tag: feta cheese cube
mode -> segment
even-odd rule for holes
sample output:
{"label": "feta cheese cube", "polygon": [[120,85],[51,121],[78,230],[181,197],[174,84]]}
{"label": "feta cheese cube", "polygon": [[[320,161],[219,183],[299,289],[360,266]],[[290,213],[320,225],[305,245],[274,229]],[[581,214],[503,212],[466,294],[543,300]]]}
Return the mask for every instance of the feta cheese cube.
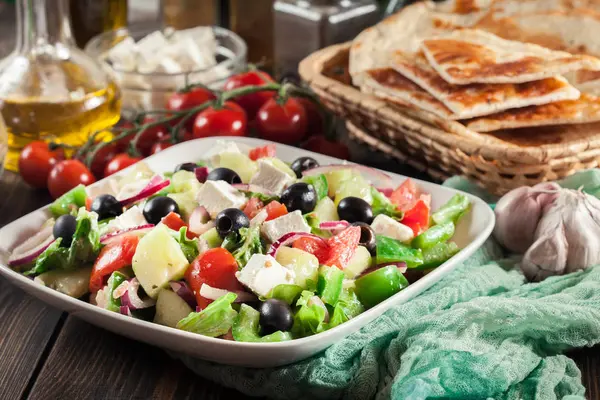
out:
{"label": "feta cheese cube", "polygon": [[260,296],[266,296],[276,286],[280,284],[293,284],[295,276],[294,271],[283,266],[276,261],[272,256],[260,254],[254,254],[250,259],[244,268],[236,273],[237,280],[256,294]]}
{"label": "feta cheese cube", "polygon": [[115,177],[96,184],[93,186],[87,186],[86,189],[87,196],[93,199],[94,198],[104,194],[109,194],[115,197],[119,190],[118,179]]}
{"label": "feta cheese cube", "polygon": [[272,220],[264,223],[262,227],[262,233],[269,241],[274,242],[286,234],[292,232],[304,232],[309,233],[311,230],[310,226],[307,224],[302,214],[299,210],[297,210]]}
{"label": "feta cheese cube", "polygon": [[125,212],[108,223],[102,233],[104,234],[128,229],[134,228],[139,226],[148,224],[145,218],[141,209],[138,206],[134,206],[125,211]]}
{"label": "feta cheese cube", "polygon": [[294,182],[294,179],[284,172],[274,166],[270,163],[263,160],[258,160],[258,171],[252,178],[249,183],[252,184],[257,185],[263,188],[280,195],[285,187]]}
{"label": "feta cheese cube", "polygon": [[154,61],[161,52],[163,48],[164,49],[168,47],[168,42],[161,31],[155,31],[138,41],[136,46],[138,51],[138,56],[141,61],[150,64],[156,64]]}
{"label": "feta cheese cube", "polygon": [[198,204],[204,206],[209,213],[211,218],[215,218],[219,212],[227,208],[241,208],[246,202],[246,198],[244,194],[240,192],[225,181],[208,181],[199,189],[197,198]]}
{"label": "feta cheese cube", "polygon": [[379,214],[374,220],[371,225],[372,228],[376,234],[386,236],[397,240],[403,242],[407,242],[413,239],[414,235],[412,229],[405,225],[404,225],[388,216],[383,214]]}
{"label": "feta cheese cube", "polygon": [[114,67],[120,70],[129,71],[134,71],[136,67],[137,47],[135,42],[132,37],[127,37],[118,43],[107,52],[107,57]]}

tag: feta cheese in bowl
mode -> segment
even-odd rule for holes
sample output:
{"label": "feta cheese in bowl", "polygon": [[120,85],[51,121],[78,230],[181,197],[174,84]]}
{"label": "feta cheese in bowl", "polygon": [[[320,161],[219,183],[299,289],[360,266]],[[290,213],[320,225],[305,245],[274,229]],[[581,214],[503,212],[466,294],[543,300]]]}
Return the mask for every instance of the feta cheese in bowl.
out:
{"label": "feta cheese in bowl", "polygon": [[85,51],[102,62],[112,73],[122,92],[122,107],[125,113],[164,108],[168,97],[177,90],[191,84],[199,83],[218,90],[230,75],[240,72],[245,67],[247,56],[247,47],[244,41],[236,34],[224,28],[208,26],[201,26],[183,30],[176,30],[169,28],[162,30],[152,30],[145,26],[133,26],[101,34],[92,39],[86,46]]}

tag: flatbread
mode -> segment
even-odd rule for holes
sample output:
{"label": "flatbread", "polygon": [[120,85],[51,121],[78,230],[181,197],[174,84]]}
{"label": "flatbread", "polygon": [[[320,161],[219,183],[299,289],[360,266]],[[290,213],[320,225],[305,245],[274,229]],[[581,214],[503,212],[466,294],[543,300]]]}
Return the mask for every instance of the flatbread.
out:
{"label": "flatbread", "polygon": [[458,29],[450,33],[433,38],[424,39],[422,46],[422,50],[432,67],[447,81],[454,84],[491,83],[524,83],[551,77],[573,71],[585,69],[590,70],[600,70],[600,60],[594,57],[583,55],[575,55],[565,52],[552,50],[533,44],[507,40],[501,38],[493,34],[476,29]]}
{"label": "flatbread", "polygon": [[534,106],[509,110],[496,114],[484,117],[477,118],[466,122],[466,127],[479,132],[488,132],[507,129],[556,125],[589,123],[594,122],[600,122],[600,98],[592,95],[582,94],[580,98],[575,100],[556,102],[538,106]]}
{"label": "flatbread", "polygon": [[406,106],[415,105],[421,109],[446,119],[458,119],[460,118],[456,115],[441,102],[410,80],[391,68],[383,68],[365,71],[364,86],[368,87],[377,92],[376,95],[398,104]]}
{"label": "flatbread", "polygon": [[467,119],[492,114],[509,109],[544,104],[557,101],[577,99],[581,95],[579,91],[569,84],[565,78],[558,76],[537,81],[518,84],[486,84],[454,85],[447,82],[431,67],[422,53],[410,55],[397,50],[393,56],[393,68],[425,90],[440,101],[461,119]]}

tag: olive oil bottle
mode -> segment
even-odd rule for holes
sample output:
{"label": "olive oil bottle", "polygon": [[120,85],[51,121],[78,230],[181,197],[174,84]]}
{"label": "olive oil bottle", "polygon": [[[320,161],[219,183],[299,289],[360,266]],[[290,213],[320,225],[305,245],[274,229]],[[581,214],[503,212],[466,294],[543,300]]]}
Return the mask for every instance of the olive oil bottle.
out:
{"label": "olive oil bottle", "polygon": [[120,96],[118,88],[105,70],[76,46],[73,38],[69,21],[68,0],[17,0],[17,46],[15,51],[0,63],[0,111],[8,131],[8,151],[3,164],[7,169],[16,171],[19,153],[24,146],[35,140],[43,140],[77,146],[85,142],[91,132],[108,127],[118,121],[120,112]]}

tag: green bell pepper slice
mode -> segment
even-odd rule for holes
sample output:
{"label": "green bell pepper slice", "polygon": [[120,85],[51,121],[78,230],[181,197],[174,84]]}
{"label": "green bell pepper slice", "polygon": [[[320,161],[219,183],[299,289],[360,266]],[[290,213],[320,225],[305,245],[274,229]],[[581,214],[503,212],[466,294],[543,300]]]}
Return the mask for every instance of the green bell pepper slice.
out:
{"label": "green bell pepper slice", "polygon": [[318,201],[326,197],[327,197],[329,188],[327,180],[324,174],[320,174],[318,175],[306,176],[301,179],[301,181],[313,186],[317,195]]}
{"label": "green bell pepper slice", "polygon": [[279,284],[272,289],[267,295],[266,298],[272,298],[281,300],[291,305],[298,299],[304,289],[301,286],[293,284]]}
{"label": "green bell pepper slice", "polygon": [[423,250],[429,249],[435,246],[440,243],[443,243],[450,239],[454,235],[455,229],[454,222],[449,221],[442,224],[433,226],[413,239],[412,246]]}
{"label": "green bell pepper slice", "polygon": [[62,215],[70,214],[72,211],[85,206],[86,200],[88,196],[84,185],[80,184],[74,188],[64,194],[54,201],[50,206],[50,210],[54,217],[57,218]]}
{"label": "green bell pepper slice", "polygon": [[382,235],[376,235],[376,241],[377,245],[376,252],[376,264],[383,264],[399,262],[405,262],[409,268],[411,267],[415,267],[423,263],[423,255],[421,249],[415,249],[405,245],[399,241]]}
{"label": "green bell pepper slice", "polygon": [[395,265],[389,265],[367,274],[356,280],[355,285],[355,291],[360,301],[365,307],[370,308],[376,305],[392,296],[408,286],[409,282],[407,280]]}
{"label": "green bell pepper slice", "polygon": [[470,201],[466,195],[458,193],[451,198],[448,202],[431,215],[431,219],[436,225],[440,225],[449,222],[455,223],[469,210],[471,205]]}
{"label": "green bell pepper slice", "polygon": [[415,269],[424,270],[438,267],[460,251],[460,248],[453,242],[446,243],[439,243],[433,247],[423,252],[424,263]]}
{"label": "green bell pepper slice", "polygon": [[342,292],[343,281],[345,276],[344,272],[338,268],[322,265],[319,269],[317,288],[317,292],[323,302],[332,306],[335,306]]}
{"label": "green bell pepper slice", "polygon": [[234,340],[242,342],[278,342],[292,339],[291,333],[279,331],[273,333],[262,337],[259,334],[259,322],[260,312],[245,304],[241,304],[240,310],[236,318],[233,323],[232,330],[232,335]]}
{"label": "green bell pepper slice", "polygon": [[125,275],[117,271],[113,272],[109,278],[107,283],[109,294],[107,297],[106,309],[110,311],[116,312],[120,312],[121,300],[120,298],[114,299],[113,294],[114,290],[125,281],[128,279]]}

